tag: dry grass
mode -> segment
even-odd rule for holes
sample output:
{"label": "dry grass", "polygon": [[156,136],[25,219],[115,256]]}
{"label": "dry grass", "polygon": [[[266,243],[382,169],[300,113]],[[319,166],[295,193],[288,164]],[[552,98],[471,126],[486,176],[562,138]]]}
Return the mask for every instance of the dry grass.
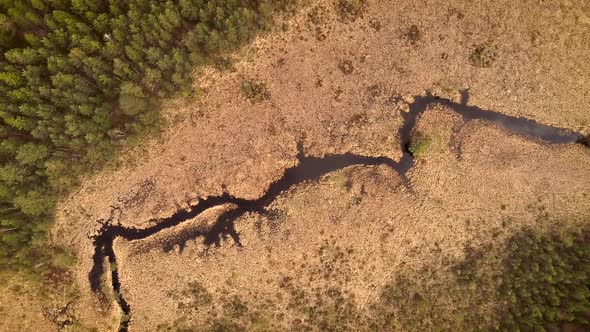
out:
{"label": "dry grass", "polygon": [[[144,143],[127,154],[135,161],[95,176],[59,207],[53,240],[76,247],[80,262],[75,272],[83,293],[76,313],[86,322],[110,322],[112,311],[97,312],[93,293],[86,287],[93,249],[89,237],[98,227],[95,221],[108,215],[111,205],[123,208],[118,221],[129,226],[146,227],[151,218],[167,216],[201,196],[220,194],[224,190],[244,198],[260,197],[269,185],[295,163],[296,141],[302,141],[308,155],[346,152],[400,158],[397,130],[402,124],[401,113],[408,108],[403,101],[437,87],[444,96],[457,97],[456,87],[470,88],[470,102],[481,107],[590,133],[589,95],[583,93],[588,87],[590,47],[590,12],[585,1],[575,0],[563,5],[551,2],[483,1],[426,2],[392,1],[368,1],[353,19],[341,19],[336,1],[319,1],[284,24],[284,28],[260,39],[243,51],[249,55],[235,65],[235,72],[221,72],[207,68],[199,78],[198,99],[171,101],[163,113],[171,122],[160,138]],[[294,192],[291,201],[281,203],[294,231],[310,229],[308,238],[269,230],[265,238],[282,243],[294,243],[279,239],[310,239],[301,245],[316,246],[331,235],[342,234],[342,245],[367,244],[365,255],[383,253],[382,261],[375,261],[374,272],[357,272],[359,280],[389,278],[389,272],[398,262],[426,261],[434,242],[453,253],[477,233],[496,227],[508,217],[516,226],[533,221],[541,206],[555,214],[579,217],[587,212],[587,184],[577,180],[587,178],[588,151],[572,147],[552,149],[519,139],[477,122],[463,127],[453,145],[429,156],[410,174],[414,194],[396,191],[396,176],[379,169],[376,176],[360,175],[350,189],[308,188],[311,196]],[[230,262],[248,260],[225,248],[218,254],[237,255],[225,261],[214,251],[206,269],[182,259],[155,254],[120,263],[126,286],[142,323],[153,327],[154,319],[173,319],[178,313],[150,312],[160,304],[171,309],[175,304],[163,298],[163,292],[170,290],[169,278],[179,277],[178,288],[195,278],[213,278],[212,272],[228,277]],[[493,66],[482,68],[469,64],[473,47],[492,40],[495,46]],[[269,98],[253,104],[240,90],[244,76],[265,83]],[[266,249],[278,271],[292,271],[293,265],[276,265],[292,247],[279,249],[256,243],[249,252],[258,259]],[[372,296],[365,289],[375,281],[360,281],[352,286],[365,303]],[[370,228],[361,242],[357,228],[337,224],[348,217],[352,224]],[[147,267],[167,267],[155,281],[152,272],[141,270]],[[136,282],[153,287],[138,295]],[[255,275],[238,275],[237,280],[247,284]],[[419,130],[448,131],[428,125]],[[442,146],[446,148],[449,138],[443,134]],[[393,230],[383,233],[384,223]],[[268,273],[258,266],[260,276]],[[141,184],[151,183],[147,191]]]}
{"label": "dry grass", "polygon": [[[317,183],[301,185],[285,193],[271,205],[272,218],[258,215],[247,215],[237,221],[242,247],[238,247],[229,239],[219,248],[204,248],[200,241],[190,242],[183,252],[161,250],[160,236],[140,241],[117,243],[125,294],[134,309],[135,319],[130,327],[135,330],[148,330],[167,325],[208,326],[212,324],[236,324],[250,329],[256,327],[261,316],[269,330],[293,329],[312,318],[318,319],[316,328],[327,328],[332,323],[321,319],[323,310],[336,310],[334,318],[342,324],[352,324],[342,317],[359,318],[354,323],[362,324],[365,310],[379,301],[384,286],[400,278],[400,273],[429,289],[445,279],[454,278],[450,265],[463,259],[466,247],[499,244],[523,227],[543,228],[553,220],[570,220],[574,223],[586,222],[590,207],[584,195],[589,186],[575,179],[590,177],[590,172],[578,157],[590,162],[590,155],[579,146],[550,147],[513,136],[493,126],[475,122],[466,126],[457,134],[440,135],[445,143],[438,152],[434,151],[411,171],[411,190],[402,186],[397,174],[387,167],[353,167],[329,174]],[[440,132],[459,120],[444,108],[436,108],[424,114],[416,127],[425,132]],[[191,283],[198,283],[209,299],[203,307],[187,311],[185,293]],[[461,311],[455,297],[436,299],[441,315],[448,318]],[[458,158],[453,147],[456,140],[460,140],[463,154]],[[216,214],[210,213],[195,224],[215,221]],[[242,309],[233,316],[228,308],[239,304]],[[234,317],[219,323],[214,317]],[[481,315],[494,308],[481,306]],[[336,296],[337,302],[331,303],[331,296]],[[309,312],[313,307],[318,316]]]}

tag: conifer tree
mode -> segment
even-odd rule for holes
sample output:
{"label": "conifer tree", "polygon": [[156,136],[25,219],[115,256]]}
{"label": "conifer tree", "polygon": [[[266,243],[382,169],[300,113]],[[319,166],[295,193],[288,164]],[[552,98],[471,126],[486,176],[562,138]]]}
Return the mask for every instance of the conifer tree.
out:
{"label": "conifer tree", "polygon": [[20,224],[13,230],[0,234],[0,253],[14,253],[20,245],[21,255],[7,254],[0,257],[0,269],[31,266],[27,260],[35,251],[32,239],[43,233],[43,227],[34,226],[46,224],[57,196],[75,184],[78,176],[102,164],[112,157],[125,138],[149,132],[159,127],[158,101],[188,86],[192,67],[211,62],[219,53],[230,50],[251,36],[254,30],[265,28],[269,14],[264,7],[282,8],[285,1],[209,0],[179,0],[157,1],[135,0],[2,0],[0,6],[0,139],[0,219],[9,225]]}

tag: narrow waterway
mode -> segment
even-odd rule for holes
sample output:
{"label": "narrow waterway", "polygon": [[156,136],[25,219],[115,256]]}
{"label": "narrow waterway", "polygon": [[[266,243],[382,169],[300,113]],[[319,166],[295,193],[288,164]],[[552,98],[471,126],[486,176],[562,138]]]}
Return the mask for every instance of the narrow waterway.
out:
{"label": "narrow waterway", "polygon": [[369,157],[349,153],[337,155],[328,155],[322,158],[305,156],[302,143],[298,144],[297,166],[287,169],[281,178],[272,184],[263,196],[255,200],[247,200],[235,197],[228,193],[218,196],[213,196],[202,199],[188,210],[180,210],[168,218],[151,220],[154,226],[142,229],[130,228],[111,224],[112,220],[103,221],[103,226],[93,239],[95,249],[92,269],[89,273],[89,281],[93,291],[102,292],[101,280],[104,273],[105,257],[114,268],[111,269],[112,288],[117,296],[118,303],[125,316],[121,320],[119,331],[127,331],[129,322],[132,318],[130,306],[121,292],[121,286],[116,263],[116,255],[113,249],[113,241],[118,237],[128,240],[137,240],[146,238],[166,229],[176,226],[195,217],[210,208],[227,204],[231,204],[235,207],[223,213],[212,227],[206,231],[196,230],[183,235],[179,242],[181,245],[190,239],[202,238],[206,245],[220,245],[222,240],[231,237],[238,246],[240,245],[239,235],[234,226],[235,220],[244,214],[250,212],[265,213],[268,206],[283,192],[300,183],[316,180],[328,173],[354,165],[387,165],[396,171],[404,181],[404,185],[409,185],[405,174],[414,166],[414,159],[409,151],[409,147],[414,128],[418,118],[431,104],[440,104],[448,107],[460,115],[466,122],[477,119],[491,122],[511,132],[533,139],[541,140],[549,144],[581,144],[588,145],[581,134],[569,130],[542,124],[529,119],[514,117],[468,105],[469,91],[462,91],[462,99],[459,103],[429,95],[416,97],[406,113],[402,113],[404,124],[399,130],[400,148],[403,152],[402,158],[398,162],[385,157]]}

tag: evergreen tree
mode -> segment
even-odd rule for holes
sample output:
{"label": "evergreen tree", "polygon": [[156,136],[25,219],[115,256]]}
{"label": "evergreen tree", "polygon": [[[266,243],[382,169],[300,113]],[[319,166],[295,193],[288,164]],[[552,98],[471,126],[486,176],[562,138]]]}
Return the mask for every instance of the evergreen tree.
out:
{"label": "evergreen tree", "polygon": [[35,226],[47,224],[56,196],[75,184],[78,176],[102,164],[111,157],[124,138],[149,132],[159,127],[158,101],[188,86],[192,67],[211,62],[218,54],[232,49],[252,36],[254,31],[266,28],[272,8],[282,9],[288,0],[255,1],[239,0],[174,0],[162,1],[130,0],[2,0],[0,6],[0,137],[0,218],[10,230],[0,233],[0,269],[31,268],[30,260],[39,260],[33,239],[44,233],[44,227]]}

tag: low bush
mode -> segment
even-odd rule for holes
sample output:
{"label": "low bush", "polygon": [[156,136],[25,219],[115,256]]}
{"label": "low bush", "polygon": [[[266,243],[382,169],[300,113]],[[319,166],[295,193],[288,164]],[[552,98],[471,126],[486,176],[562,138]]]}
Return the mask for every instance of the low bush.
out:
{"label": "low bush", "polygon": [[419,132],[413,140],[412,140],[408,149],[409,151],[414,157],[419,158],[423,156],[429,152],[439,148],[442,142],[441,136],[433,135],[428,136],[420,133]]}
{"label": "low bush", "polygon": [[270,94],[267,88],[265,83],[261,81],[252,79],[247,79],[242,81],[241,88],[243,92],[248,99],[253,102],[259,102],[270,99]]}
{"label": "low bush", "polygon": [[337,12],[341,20],[349,21],[353,21],[360,16],[361,16],[366,6],[366,0],[337,0],[336,6]]}
{"label": "low bush", "polygon": [[471,64],[476,67],[485,68],[491,67],[495,61],[497,57],[497,50],[496,46],[491,43],[482,43],[484,44],[477,45],[472,51],[469,57]]}

